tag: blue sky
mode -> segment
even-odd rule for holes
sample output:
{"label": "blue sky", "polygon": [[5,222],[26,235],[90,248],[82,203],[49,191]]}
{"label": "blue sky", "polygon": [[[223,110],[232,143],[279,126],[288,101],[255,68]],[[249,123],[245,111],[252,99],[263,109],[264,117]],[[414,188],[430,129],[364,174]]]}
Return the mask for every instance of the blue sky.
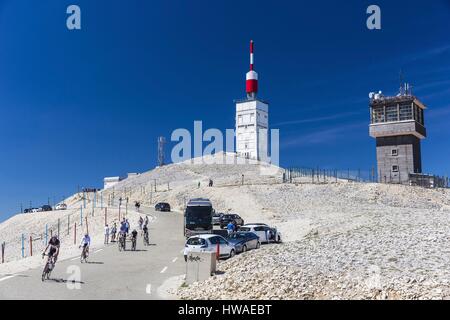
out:
{"label": "blue sky", "polygon": [[[234,128],[234,99],[245,97],[245,74],[248,69],[248,41],[255,40],[255,67],[259,74],[260,97],[270,102],[270,120],[272,128],[280,128],[280,161],[283,166],[317,166],[329,168],[369,170],[375,163],[375,141],[368,136],[368,92],[382,90],[387,94],[397,94],[400,68],[414,88],[414,92],[429,108],[426,115],[428,137],[423,143],[423,171],[450,176],[450,0],[433,0],[433,7],[427,1],[218,1],[62,0],[0,0],[0,221],[18,211],[21,203],[39,205],[72,194],[79,186],[102,186],[102,177],[149,170],[156,165],[157,151],[156,139],[160,134],[168,137],[175,128],[193,129],[193,120],[203,120],[204,128]],[[66,7],[71,4],[80,5],[82,13],[82,31],[69,31],[66,27]],[[382,30],[369,31],[366,27],[366,8],[371,4],[380,5],[382,14]]]}

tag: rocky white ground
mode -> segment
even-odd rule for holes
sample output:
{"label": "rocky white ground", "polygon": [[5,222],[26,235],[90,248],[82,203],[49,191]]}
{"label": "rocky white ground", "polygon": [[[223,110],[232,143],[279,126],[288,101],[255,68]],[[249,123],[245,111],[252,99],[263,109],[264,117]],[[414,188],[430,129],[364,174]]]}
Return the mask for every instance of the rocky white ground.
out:
{"label": "rocky white ground", "polygon": [[[199,196],[210,198],[218,211],[239,213],[247,222],[265,222],[275,226],[283,233],[284,243],[279,245],[268,245],[219,264],[219,268],[223,273],[203,282],[171,291],[184,299],[241,299],[245,298],[296,299],[422,299],[450,297],[450,275],[447,267],[450,262],[450,190],[432,190],[415,187],[369,183],[357,183],[331,179],[328,183],[312,184],[310,179],[299,179],[292,184],[282,184],[282,170],[272,166],[262,166],[256,162],[230,165],[223,162],[237,160],[232,155],[218,155],[199,163],[187,162],[161,167],[125,180],[114,187],[102,192],[105,204],[110,199],[129,198],[130,206],[136,199],[150,206],[160,201],[166,201],[181,212],[187,200]],[[25,227],[12,223],[6,228],[16,235]],[[76,209],[79,205],[79,194],[66,200]],[[213,187],[206,186],[210,177],[215,182]],[[4,232],[6,222],[0,225],[0,235]],[[42,220],[36,229],[42,230]]]}

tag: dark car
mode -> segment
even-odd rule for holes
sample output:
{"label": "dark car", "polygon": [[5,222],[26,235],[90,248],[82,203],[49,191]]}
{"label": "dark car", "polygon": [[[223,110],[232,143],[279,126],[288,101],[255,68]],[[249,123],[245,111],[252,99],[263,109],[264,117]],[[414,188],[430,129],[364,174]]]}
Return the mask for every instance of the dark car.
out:
{"label": "dark car", "polygon": [[155,206],[155,210],[158,211],[170,212],[171,210],[170,205],[167,203],[166,203],[160,202],[162,203],[157,203]]}
{"label": "dark car", "polygon": [[261,244],[260,243],[259,238],[255,233],[251,232],[236,232],[231,234],[228,238],[229,243],[233,244],[235,247],[237,253],[244,252],[250,249],[257,249],[259,248]]}
{"label": "dark car", "polygon": [[235,221],[237,226],[241,226],[244,224],[244,220],[237,214],[223,214],[220,220],[220,228],[226,228],[227,225],[231,222]]}
{"label": "dark car", "polygon": [[224,213],[214,213],[212,217],[213,226],[214,225],[220,225],[220,221],[223,214]]}
{"label": "dark car", "polygon": [[44,205],[41,207],[42,211],[52,211],[52,207],[49,205]]}
{"label": "dark car", "polygon": [[31,213],[32,211],[32,209],[31,208],[27,209],[29,208],[23,210],[25,211],[22,212],[27,213]]}

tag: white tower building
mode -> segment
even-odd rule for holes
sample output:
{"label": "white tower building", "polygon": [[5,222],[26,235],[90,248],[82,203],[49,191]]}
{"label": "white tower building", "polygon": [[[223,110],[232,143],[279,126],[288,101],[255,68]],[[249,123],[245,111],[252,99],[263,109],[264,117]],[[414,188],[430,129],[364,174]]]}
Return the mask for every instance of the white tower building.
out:
{"label": "white tower building", "polygon": [[254,159],[268,162],[268,125],[269,127],[268,105],[265,101],[259,100],[256,96],[258,89],[258,75],[253,68],[254,64],[253,55],[253,40],[250,43],[250,70],[246,76],[246,88],[247,98],[245,99],[236,101],[236,150],[237,154],[250,159]]}

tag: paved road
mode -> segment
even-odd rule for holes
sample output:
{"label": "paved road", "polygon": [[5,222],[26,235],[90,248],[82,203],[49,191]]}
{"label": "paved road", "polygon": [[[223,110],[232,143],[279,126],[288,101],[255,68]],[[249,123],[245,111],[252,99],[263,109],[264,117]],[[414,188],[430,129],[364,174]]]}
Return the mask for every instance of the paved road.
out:
{"label": "paved road", "polygon": [[[183,226],[182,215],[174,212],[168,213],[160,213],[148,208],[141,208],[144,213],[156,216],[156,220],[150,224],[150,246],[144,247],[140,236],[137,240],[137,251],[119,252],[116,243],[91,253],[88,264],[81,264],[78,257],[58,262],[51,276],[51,280],[45,282],[41,281],[42,268],[27,271],[12,277],[0,278],[0,299],[161,299],[157,292],[157,288],[161,286],[168,278],[185,274],[185,264],[182,253],[184,242],[182,231]],[[73,281],[74,270],[80,270],[80,281]],[[79,289],[69,289],[78,286]],[[128,248],[132,244],[127,242]]]}

